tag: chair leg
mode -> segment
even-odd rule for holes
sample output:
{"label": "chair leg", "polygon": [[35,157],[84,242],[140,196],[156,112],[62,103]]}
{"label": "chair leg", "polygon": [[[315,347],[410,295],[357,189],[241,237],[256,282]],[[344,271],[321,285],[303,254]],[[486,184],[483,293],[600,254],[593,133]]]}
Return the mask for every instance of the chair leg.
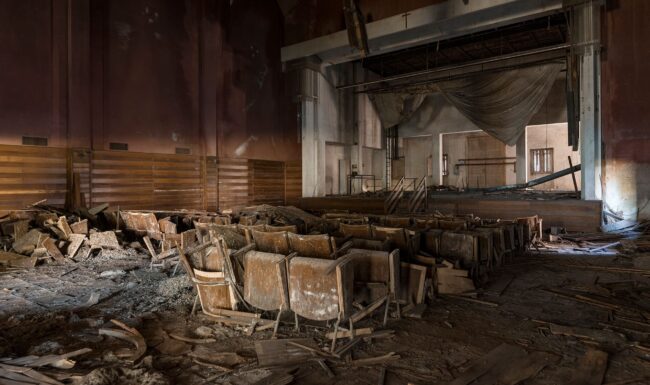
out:
{"label": "chair leg", "polygon": [[194,317],[196,313],[196,309],[199,301],[199,294],[197,293],[195,297],[191,313],[191,316]]}
{"label": "chair leg", "polygon": [[299,319],[297,313],[294,312],[294,316],[295,324],[294,330],[297,332],[299,331]]}
{"label": "chair leg", "polygon": [[337,320],[334,327],[334,335],[331,346],[330,352],[332,353],[334,352],[337,340],[337,337],[339,325],[341,318],[341,314],[339,313]]}
{"label": "chair leg", "polygon": [[393,295],[393,298],[395,302],[397,311],[397,319],[401,319],[401,312],[399,300],[397,299],[395,295]]}
{"label": "chair leg", "polygon": [[386,297],[385,306],[384,316],[383,323],[384,328],[387,324],[388,315],[389,311],[390,300],[390,296],[388,296]]}
{"label": "chair leg", "polygon": [[284,304],[281,304],[275,323],[273,333],[271,338],[276,340],[276,336],[278,329],[281,317],[283,310]]}

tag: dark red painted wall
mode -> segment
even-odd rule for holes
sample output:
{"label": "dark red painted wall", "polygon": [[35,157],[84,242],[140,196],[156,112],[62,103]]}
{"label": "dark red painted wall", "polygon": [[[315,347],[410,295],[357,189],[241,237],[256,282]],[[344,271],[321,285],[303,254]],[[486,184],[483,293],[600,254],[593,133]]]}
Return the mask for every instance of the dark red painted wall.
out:
{"label": "dark red painted wall", "polygon": [[300,151],[292,102],[284,93],[285,76],[282,72],[280,54],[283,38],[283,18],[276,1],[237,0],[231,7],[229,1],[209,0],[2,0],[0,7],[0,143],[20,144],[22,135],[47,136],[51,146],[108,149],[110,142],[128,142],[130,151],[174,153],[176,147],[189,147],[193,154],[277,160],[300,160]]}
{"label": "dark red painted wall", "polygon": [[642,217],[650,218],[650,126],[650,49],[647,42],[650,37],[650,2],[643,0],[608,0],[608,7],[603,17],[602,30],[604,47],[601,70],[603,161],[603,184],[605,200],[615,209],[630,214],[638,207]]}

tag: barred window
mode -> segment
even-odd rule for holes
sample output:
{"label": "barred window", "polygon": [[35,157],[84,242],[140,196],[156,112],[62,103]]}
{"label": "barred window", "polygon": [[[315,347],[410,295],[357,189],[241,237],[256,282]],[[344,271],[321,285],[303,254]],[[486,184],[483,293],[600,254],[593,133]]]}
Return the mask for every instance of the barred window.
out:
{"label": "barred window", "polygon": [[530,149],[530,169],[531,175],[540,174],[548,174],[553,173],[553,148],[544,148],[540,149]]}

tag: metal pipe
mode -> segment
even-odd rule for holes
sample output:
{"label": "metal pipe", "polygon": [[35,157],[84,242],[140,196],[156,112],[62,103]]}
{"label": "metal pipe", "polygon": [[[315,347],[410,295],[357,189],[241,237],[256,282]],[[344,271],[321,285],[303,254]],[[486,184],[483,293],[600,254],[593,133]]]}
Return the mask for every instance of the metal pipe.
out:
{"label": "metal pipe", "polygon": [[465,158],[457,160],[460,162],[473,161],[480,161],[499,160],[503,160],[516,159],[516,157],[492,157],[490,158]]}
{"label": "metal pipe", "polygon": [[558,178],[563,176],[568,175],[581,169],[581,164],[579,164],[560,171],[522,184],[500,186],[482,189],[483,192],[495,192],[512,190],[523,189],[535,186]]}
{"label": "metal pipe", "polygon": [[566,43],[562,44],[536,49],[505,55],[497,56],[492,58],[482,59],[462,64],[442,67],[421,71],[414,72],[375,80],[356,83],[339,86],[335,88],[340,90],[387,82],[415,77],[435,73],[465,68],[473,66],[487,64],[512,59],[565,49],[569,48],[572,44]]}

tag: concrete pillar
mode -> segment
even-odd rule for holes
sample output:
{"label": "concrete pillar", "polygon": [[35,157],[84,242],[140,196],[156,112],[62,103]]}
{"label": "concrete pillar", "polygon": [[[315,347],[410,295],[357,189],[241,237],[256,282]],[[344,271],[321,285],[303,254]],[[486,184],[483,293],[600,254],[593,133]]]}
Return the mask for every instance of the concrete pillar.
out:
{"label": "concrete pillar", "polygon": [[443,185],[443,174],[442,176],[443,166],[442,134],[434,132],[432,135],[432,152],[431,150],[432,158],[432,181],[434,185]]}
{"label": "concrete pillar", "polygon": [[591,200],[602,198],[601,170],[601,136],[600,113],[600,57],[599,53],[600,27],[600,8],[598,4],[589,3],[576,8],[578,39],[580,45],[576,48],[579,55],[580,65],[580,138],[581,160],[581,185],[582,199]]}
{"label": "concrete pillar", "polygon": [[302,197],[311,197],[324,196],[326,183],[325,178],[326,174],[325,165],[325,143],[319,137],[317,122],[317,112],[316,107],[317,101],[310,99],[305,99],[301,101],[301,128],[302,150]]}
{"label": "concrete pillar", "polygon": [[526,131],[525,129],[519,138],[516,144],[516,183],[519,184],[526,183],[528,178],[527,176],[528,168],[528,161],[527,138]]}

